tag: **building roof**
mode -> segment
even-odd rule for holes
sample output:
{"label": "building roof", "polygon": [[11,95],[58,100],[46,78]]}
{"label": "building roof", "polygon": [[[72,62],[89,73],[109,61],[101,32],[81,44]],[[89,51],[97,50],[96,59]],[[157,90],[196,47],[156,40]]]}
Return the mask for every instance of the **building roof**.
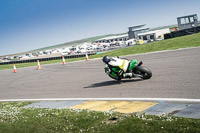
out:
{"label": "building roof", "polygon": [[148,27],[144,27],[142,28],[138,28],[133,30],[133,31],[137,31],[149,29]]}
{"label": "building roof", "polygon": [[158,32],[158,30],[154,31],[151,31],[143,33],[138,34],[138,36],[145,35],[154,34]]}
{"label": "building roof", "polygon": [[196,16],[197,16],[197,14],[193,14],[191,15],[184,16],[178,17],[176,18],[178,19],[187,17]]}
{"label": "building roof", "polygon": [[153,34],[161,32],[159,33],[166,33],[170,32],[169,28],[165,28],[165,29],[156,30],[142,33],[139,33],[138,36],[145,35]]}
{"label": "building roof", "polygon": [[113,36],[102,38],[95,41],[106,40],[115,39],[119,38],[128,37],[128,34],[122,34],[124,35]]}
{"label": "building roof", "polygon": [[137,25],[129,27],[127,28],[132,28],[144,26],[147,24],[140,24],[142,25]]}

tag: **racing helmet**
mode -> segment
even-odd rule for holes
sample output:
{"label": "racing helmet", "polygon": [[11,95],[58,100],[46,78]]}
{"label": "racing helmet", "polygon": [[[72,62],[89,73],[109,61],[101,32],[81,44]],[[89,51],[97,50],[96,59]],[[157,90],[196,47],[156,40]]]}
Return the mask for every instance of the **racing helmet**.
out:
{"label": "racing helmet", "polygon": [[110,62],[110,57],[106,55],[106,56],[103,57],[102,61],[107,64]]}

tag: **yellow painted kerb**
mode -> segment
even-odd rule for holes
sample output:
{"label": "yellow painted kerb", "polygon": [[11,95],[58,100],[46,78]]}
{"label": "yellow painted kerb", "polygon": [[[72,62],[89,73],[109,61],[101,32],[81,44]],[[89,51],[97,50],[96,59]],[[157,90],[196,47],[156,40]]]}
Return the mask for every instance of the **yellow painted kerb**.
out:
{"label": "yellow painted kerb", "polygon": [[120,112],[121,113],[127,113],[140,112],[145,110],[157,104],[156,102],[138,102],[132,101],[134,102],[131,102],[128,104],[121,106],[118,108],[112,111]]}
{"label": "yellow painted kerb", "polygon": [[90,109],[100,105],[103,104],[107,103],[109,101],[87,101],[85,102],[84,102],[80,104],[74,106],[71,108],[78,109]]}
{"label": "yellow painted kerb", "polygon": [[86,109],[96,111],[113,111],[123,113],[127,113],[140,112],[146,109],[155,105],[156,104],[158,103],[154,102],[144,102],[128,101],[87,101],[78,105],[73,106],[72,108],[77,109]]}
{"label": "yellow painted kerb", "polygon": [[100,111],[110,111],[114,109],[119,108],[121,106],[128,104],[128,102],[126,101],[110,101],[108,102],[95,107],[94,107],[89,110]]}

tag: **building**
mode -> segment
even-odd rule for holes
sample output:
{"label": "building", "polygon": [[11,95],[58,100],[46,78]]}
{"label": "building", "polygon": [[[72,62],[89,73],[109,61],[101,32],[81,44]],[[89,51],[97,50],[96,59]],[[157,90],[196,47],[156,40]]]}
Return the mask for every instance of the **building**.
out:
{"label": "building", "polygon": [[125,35],[112,36],[99,39],[94,42],[96,43],[108,43],[120,41],[124,41],[128,40],[128,34],[123,34]]}
{"label": "building", "polygon": [[126,41],[130,39],[138,39],[138,34],[141,33],[148,32],[149,30],[149,28],[144,26],[146,25],[144,24],[140,25],[134,26],[127,28],[129,29],[128,34],[125,34],[116,36],[112,36],[99,39],[94,42],[97,43],[110,43],[120,41]]}
{"label": "building", "polygon": [[138,34],[139,39],[146,40],[155,40],[159,38],[164,39],[164,34],[170,33],[170,29],[168,28],[166,28],[164,29],[152,31],[147,32]]}
{"label": "building", "polygon": [[183,16],[181,17],[177,17],[178,25],[179,30],[189,29],[190,28],[197,27],[198,25],[198,21],[197,14],[192,14],[194,15]]}
{"label": "building", "polygon": [[140,25],[134,26],[127,28],[129,29],[128,34],[129,39],[133,39],[133,38],[137,39],[138,38],[138,34],[146,32],[150,31],[149,30],[149,28],[144,26],[146,25],[144,24]]}
{"label": "building", "polygon": [[178,25],[178,31],[177,29],[168,34],[166,34],[164,35],[164,39],[167,39],[177,37],[188,35],[200,32],[200,26],[198,26],[198,19],[197,14],[192,14],[194,15],[190,15],[179,17],[177,17]]}

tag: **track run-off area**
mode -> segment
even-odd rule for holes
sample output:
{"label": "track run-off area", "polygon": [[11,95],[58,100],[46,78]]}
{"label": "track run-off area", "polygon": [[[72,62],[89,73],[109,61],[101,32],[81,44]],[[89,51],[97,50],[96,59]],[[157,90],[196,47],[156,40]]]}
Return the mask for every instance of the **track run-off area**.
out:
{"label": "track run-off area", "polygon": [[22,68],[17,69],[17,73],[13,73],[13,70],[0,70],[0,100],[19,99],[31,99],[76,98],[112,98],[116,99],[141,98],[152,98],[163,99],[167,98],[186,99],[200,99],[200,47],[195,48],[190,48],[178,50],[167,51],[136,55],[123,56],[123,58],[132,59],[136,59],[139,61],[143,61],[143,65],[149,68],[153,74],[152,78],[148,80],[142,80],[137,78],[127,79],[120,81],[116,81],[107,76],[104,71],[104,65],[101,59],[95,59],[87,61],[69,62],[66,61],[66,65],[56,64],[42,65],[40,70],[37,70],[37,66]]}

